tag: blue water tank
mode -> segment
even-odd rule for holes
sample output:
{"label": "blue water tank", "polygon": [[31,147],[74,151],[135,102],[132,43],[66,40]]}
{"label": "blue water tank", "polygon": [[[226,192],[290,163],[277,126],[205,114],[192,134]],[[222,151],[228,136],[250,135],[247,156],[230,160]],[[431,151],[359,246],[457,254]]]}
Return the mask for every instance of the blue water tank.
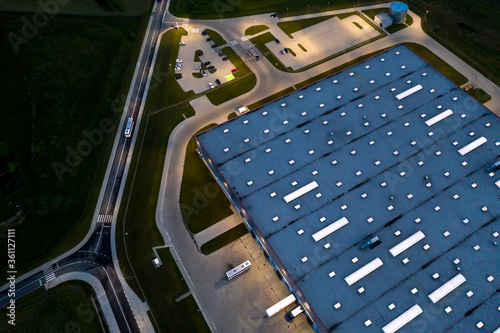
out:
{"label": "blue water tank", "polygon": [[390,4],[389,12],[389,16],[393,19],[393,24],[400,24],[405,22],[407,13],[409,8],[408,5],[402,2],[394,2]]}

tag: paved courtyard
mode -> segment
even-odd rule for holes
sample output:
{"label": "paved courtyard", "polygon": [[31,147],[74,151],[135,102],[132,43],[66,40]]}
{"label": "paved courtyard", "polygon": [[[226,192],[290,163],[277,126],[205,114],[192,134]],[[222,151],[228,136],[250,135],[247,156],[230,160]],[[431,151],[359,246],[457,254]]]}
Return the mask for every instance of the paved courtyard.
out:
{"label": "paved courtyard", "polygon": [[[181,74],[184,76],[178,82],[184,91],[192,91],[197,94],[209,89],[209,82],[217,86],[214,80],[219,79],[222,85],[228,81],[225,76],[231,75],[231,71],[234,67],[230,60],[224,61],[222,59],[215,50],[211,48],[213,41],[205,42],[209,36],[200,35],[203,29],[199,27],[187,26],[188,36],[182,36],[182,41],[187,45],[179,47],[178,59],[182,59],[182,71],[176,71],[176,75]],[[197,49],[203,51],[203,55],[199,57],[202,62],[208,62],[216,68],[216,72],[212,74],[206,70],[207,76],[199,78],[194,77],[192,73],[200,73],[200,69],[195,69],[195,66],[199,66],[202,64],[198,61],[194,61]],[[225,46],[218,45],[221,48],[228,47],[226,43]]]}
{"label": "paved courtyard", "polygon": [[[296,32],[292,34],[293,39],[287,37],[284,39],[280,39],[281,45],[274,42],[269,42],[266,45],[286,67],[291,67],[294,71],[318,61],[381,35],[382,34],[356,14],[354,14],[343,19],[335,17]],[[279,51],[286,47],[292,49],[296,56],[289,53],[282,55]],[[297,44],[301,44],[308,52],[303,51]]]}

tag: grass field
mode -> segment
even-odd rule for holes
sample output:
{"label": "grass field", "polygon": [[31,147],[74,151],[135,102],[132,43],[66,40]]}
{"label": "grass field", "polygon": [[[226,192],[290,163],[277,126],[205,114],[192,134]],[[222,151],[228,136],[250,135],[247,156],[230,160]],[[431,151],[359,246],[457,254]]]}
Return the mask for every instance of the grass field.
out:
{"label": "grass field", "polygon": [[[500,7],[497,2],[486,0],[469,1],[463,0],[442,0],[438,2],[429,0],[409,0],[410,9],[422,17],[422,28],[431,36],[484,75],[498,84],[500,76],[500,39],[500,22],[498,18],[500,14]],[[426,23],[423,19],[427,10]]]}
{"label": "grass field", "polygon": [[256,84],[256,77],[254,73],[245,77],[234,80],[228,85],[224,85],[207,93],[206,95],[212,104],[219,105],[223,103],[241,95],[246,92],[251,91]]}
{"label": "grass field", "polygon": [[31,293],[21,298],[16,301],[16,325],[12,326],[7,323],[7,308],[5,307],[0,310],[0,332],[38,332],[42,333],[49,332],[102,332],[102,327],[95,307],[92,301],[93,290],[91,286],[84,282],[78,281],[69,281],[46,291],[43,287],[39,288]]}
{"label": "grass field", "polygon": [[157,110],[174,103],[185,101],[195,96],[193,91],[184,92],[181,87],[175,79],[174,66],[178,54],[179,44],[183,35],[187,35],[187,32],[182,28],[178,29],[172,29],[168,31],[162,36],[158,52],[154,73],[152,85],[154,84],[148,93],[147,100],[145,107],[146,112]]}
{"label": "grass field", "polygon": [[[117,249],[122,271],[126,280],[140,297],[145,297],[149,304],[155,321],[153,323],[159,330],[168,332],[172,331],[170,322],[179,319],[169,316],[170,311],[178,310],[163,307],[165,301],[164,296],[173,285],[165,284],[165,279],[170,279],[152,266],[153,255],[152,247],[164,244],[156,225],[155,215],[168,139],[172,130],[187,117],[194,116],[194,111],[188,103],[183,103],[174,107],[150,115],[146,114],[138,134],[137,145],[141,150],[135,150],[128,178],[118,219],[117,234]],[[129,263],[135,268],[134,273],[127,263],[127,257],[125,253],[123,237],[125,237]],[[184,319],[189,322],[192,317],[188,316]],[[142,288],[138,288],[138,281]],[[129,236],[124,236],[125,231]],[[163,288],[157,288],[160,284]]]}
{"label": "grass field", "polygon": [[304,46],[299,43],[298,44],[299,48],[301,48],[304,52],[308,52],[307,51]]}
{"label": "grass field", "polygon": [[[126,80],[131,74],[127,70],[142,18],[96,18],[55,16],[47,27],[43,29],[27,44],[22,46],[16,54],[6,38],[1,38],[0,69],[3,78],[0,82],[0,96],[3,100],[0,145],[7,147],[0,157],[0,171],[3,175],[0,187],[0,222],[17,213],[16,204],[27,214],[24,222],[16,227],[19,248],[25,249],[23,255],[18,258],[17,264],[21,271],[38,264],[47,259],[68,250],[79,242],[87,232],[96,199],[107,160],[101,161],[102,152],[110,152],[106,133],[99,130],[100,120],[107,119],[116,125],[108,134],[113,134],[119,117],[115,116],[114,109],[118,110],[123,101],[118,98]],[[22,15],[2,13],[0,23],[0,36],[6,36],[9,31],[18,31],[23,24]],[[82,131],[100,132],[88,151],[81,155],[86,156],[66,162],[68,150],[78,150],[78,144],[87,139]],[[60,180],[54,170],[53,164],[72,171],[61,174]]]}
{"label": "grass field", "polygon": [[229,114],[227,119],[230,120],[237,117],[237,116],[236,112],[233,112]]}
{"label": "grass field", "polygon": [[293,16],[319,12],[329,10],[334,10],[348,8],[359,5],[373,4],[377,1],[357,0],[340,0],[334,1],[314,0],[307,2],[299,0],[277,0],[259,1],[255,0],[245,1],[221,0],[214,2],[210,0],[172,0],[169,9],[175,16],[182,17],[188,17],[194,19],[219,19],[242,16],[276,12],[279,17]]}
{"label": "grass field", "polygon": [[251,35],[253,35],[264,31],[269,29],[269,27],[265,25],[255,25],[250,27],[245,30],[245,34],[246,36]]}
{"label": "grass field", "polygon": [[292,21],[281,22],[277,26],[291,38],[293,39],[292,34],[298,31],[327,20],[335,16],[336,15],[332,15],[328,16],[324,16],[311,18]]}
{"label": "grass field", "polygon": [[[56,7],[51,6],[52,10],[58,14],[62,14],[86,16],[134,16],[143,15],[150,11],[153,1],[129,0],[81,0],[77,1],[56,1],[60,5]],[[0,1],[0,11],[11,11],[16,12],[20,11],[27,12],[32,12],[44,10],[39,3],[53,3],[50,1],[26,0],[21,1]]]}
{"label": "grass field", "polygon": [[206,255],[208,255],[227,245],[248,233],[248,230],[243,222],[237,226],[231,229],[211,240],[201,246],[201,251]]}
{"label": "grass field", "polygon": [[406,47],[407,46],[444,75],[456,84],[460,86],[468,81],[468,79],[433,53],[425,47],[419,44],[413,43],[405,43]]}
{"label": "grass field", "polygon": [[[180,196],[179,201],[183,218],[189,229],[193,233],[197,233],[216,223],[232,214],[229,202],[203,161],[198,155],[196,148],[195,137],[193,136],[190,140],[187,146]],[[211,124],[197,132],[200,133],[217,125]]]}
{"label": "grass field", "polygon": [[204,32],[207,32],[209,37],[211,37],[214,43],[218,45],[219,46],[226,44],[226,42],[220,35],[220,34],[210,29],[205,29]]}

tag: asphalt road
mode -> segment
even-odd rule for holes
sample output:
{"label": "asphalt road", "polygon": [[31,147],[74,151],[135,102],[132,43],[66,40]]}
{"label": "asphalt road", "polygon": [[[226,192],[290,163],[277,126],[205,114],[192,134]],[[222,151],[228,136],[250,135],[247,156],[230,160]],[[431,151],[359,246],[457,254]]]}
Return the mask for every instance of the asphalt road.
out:
{"label": "asphalt road", "polygon": [[[127,118],[134,117],[136,124],[146,87],[148,83],[150,71],[159,34],[162,30],[162,19],[166,6],[166,1],[159,3],[154,15],[149,33],[145,37],[145,46],[139,64],[138,74],[132,85],[131,97],[128,109],[122,111],[126,114],[124,123],[117,134],[119,136],[118,143],[110,158],[111,168],[105,181],[106,185],[102,198],[97,207],[99,214],[97,222],[93,231],[86,243],[77,250],[46,268],[31,275],[16,283],[16,299],[21,297],[51,281],[57,277],[70,272],[84,272],[89,273],[97,277],[103,286],[121,332],[140,332],[140,330],[114,267],[112,256],[111,226],[123,178],[131,148],[133,137],[124,137],[124,132]],[[7,305],[10,299],[7,295],[8,289],[3,289],[0,293],[0,307]]]}

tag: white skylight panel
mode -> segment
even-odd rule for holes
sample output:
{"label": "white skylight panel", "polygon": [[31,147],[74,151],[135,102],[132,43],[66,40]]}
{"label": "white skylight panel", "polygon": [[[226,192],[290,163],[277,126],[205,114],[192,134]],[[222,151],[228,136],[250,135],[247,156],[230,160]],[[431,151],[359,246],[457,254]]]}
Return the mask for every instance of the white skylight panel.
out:
{"label": "white skylight panel", "polygon": [[431,126],[444,119],[453,114],[453,112],[451,109],[447,109],[449,110],[444,111],[430,119],[426,121],[425,120],[425,124],[428,126]]}
{"label": "white skylight panel", "polygon": [[499,180],[495,182],[495,184],[499,189],[500,187],[500,180]]}
{"label": "white skylight panel", "polygon": [[377,258],[368,263],[345,278],[346,283],[350,286],[369,274],[375,270],[383,265],[383,263],[381,259],[377,257]]}
{"label": "white skylight panel", "polygon": [[488,141],[487,140],[485,137],[481,137],[479,138],[465,146],[458,150],[459,153],[463,156],[467,154],[477,148]]}
{"label": "white skylight panel", "polygon": [[312,235],[313,239],[317,242],[320,240],[336,231],[349,223],[349,221],[344,217],[343,217],[338,220],[332,223],[326,227],[317,232]]}
{"label": "white skylight panel", "polygon": [[397,100],[401,100],[419,91],[424,88],[419,84],[415,86],[400,93],[401,94],[396,95]]}
{"label": "white skylight panel", "polygon": [[430,294],[428,296],[434,304],[435,303],[436,303],[451,292],[462,284],[466,281],[465,277],[461,274],[457,274],[457,275],[447,282]]}
{"label": "white skylight panel", "polygon": [[425,234],[421,231],[417,231],[417,232],[407,238],[395,246],[390,249],[389,252],[395,257],[417,243],[421,240],[425,238]]}
{"label": "white skylight panel", "polygon": [[383,327],[382,328],[383,332],[386,333],[393,333],[397,331],[410,322],[422,313],[423,313],[423,311],[419,305],[416,304],[410,308],[406,311],[397,317],[389,323]]}
{"label": "white skylight panel", "polygon": [[311,191],[319,186],[317,182],[313,181],[304,186],[289,194],[284,197],[284,200],[288,203]]}

